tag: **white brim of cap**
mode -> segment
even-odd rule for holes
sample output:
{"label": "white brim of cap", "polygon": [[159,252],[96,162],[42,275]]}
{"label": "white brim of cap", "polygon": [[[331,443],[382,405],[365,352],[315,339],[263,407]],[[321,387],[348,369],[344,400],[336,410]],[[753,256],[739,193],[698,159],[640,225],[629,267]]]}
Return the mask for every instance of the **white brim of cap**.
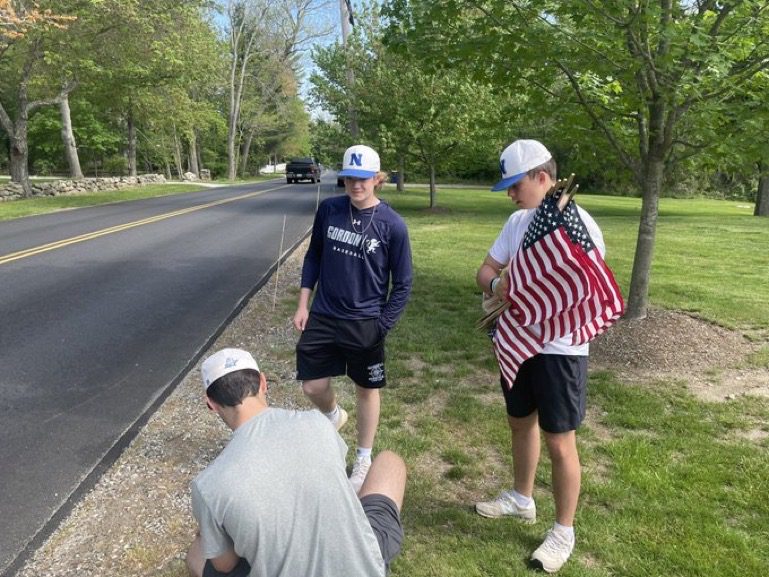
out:
{"label": "white brim of cap", "polygon": [[376,176],[377,172],[373,171],[369,171],[356,169],[345,169],[339,172],[338,171],[338,176],[347,177],[352,177],[366,179]]}
{"label": "white brim of cap", "polygon": [[491,188],[491,191],[498,191],[505,190],[519,181],[526,175],[526,171],[501,180]]}

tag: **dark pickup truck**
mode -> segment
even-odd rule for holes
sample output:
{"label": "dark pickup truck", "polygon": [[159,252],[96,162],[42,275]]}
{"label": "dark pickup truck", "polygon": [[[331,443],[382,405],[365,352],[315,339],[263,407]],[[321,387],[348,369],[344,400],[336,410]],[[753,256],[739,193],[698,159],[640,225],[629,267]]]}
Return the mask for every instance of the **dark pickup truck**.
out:
{"label": "dark pickup truck", "polygon": [[313,158],[308,157],[306,158],[296,158],[291,160],[286,166],[286,179],[289,184],[303,180],[309,180],[314,183],[320,180],[320,168]]}

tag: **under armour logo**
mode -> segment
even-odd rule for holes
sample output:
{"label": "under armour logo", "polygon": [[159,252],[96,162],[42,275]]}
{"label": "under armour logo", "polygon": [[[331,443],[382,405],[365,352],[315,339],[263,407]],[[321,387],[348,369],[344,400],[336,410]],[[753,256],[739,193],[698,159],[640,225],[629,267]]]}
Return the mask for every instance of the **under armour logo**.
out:
{"label": "under armour logo", "polygon": [[362,164],[362,153],[357,154],[353,153],[352,153],[350,158],[350,162],[349,165],[352,166],[352,165],[361,166]]}
{"label": "under armour logo", "polygon": [[506,159],[502,159],[500,162],[500,167],[501,173],[504,175],[506,173],[505,166]]}
{"label": "under armour logo", "polygon": [[224,367],[225,368],[229,368],[236,367],[237,363],[238,363],[238,359],[228,357],[225,362]]}
{"label": "under armour logo", "polygon": [[352,222],[353,226],[359,226],[363,223],[359,220],[353,219]]}

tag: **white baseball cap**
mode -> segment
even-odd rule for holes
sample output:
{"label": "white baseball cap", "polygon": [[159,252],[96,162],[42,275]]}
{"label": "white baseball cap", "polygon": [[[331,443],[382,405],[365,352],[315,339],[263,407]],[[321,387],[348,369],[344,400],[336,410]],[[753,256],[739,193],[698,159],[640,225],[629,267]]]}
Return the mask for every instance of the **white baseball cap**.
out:
{"label": "white baseball cap", "polygon": [[342,169],[337,175],[343,177],[347,176],[365,179],[373,177],[380,171],[380,159],[378,153],[368,146],[362,145],[355,145],[350,147],[345,151],[343,159]]}
{"label": "white baseball cap", "polygon": [[543,164],[551,159],[552,155],[543,144],[535,140],[520,139],[514,142],[507,147],[500,156],[500,168],[503,178],[490,190],[495,191],[504,190],[517,183],[529,171]]}
{"label": "white baseball cap", "polygon": [[201,370],[204,388],[207,390],[210,385],[218,379],[232,372],[247,369],[253,369],[259,372],[259,367],[251,354],[241,349],[225,348],[207,358],[201,365]]}

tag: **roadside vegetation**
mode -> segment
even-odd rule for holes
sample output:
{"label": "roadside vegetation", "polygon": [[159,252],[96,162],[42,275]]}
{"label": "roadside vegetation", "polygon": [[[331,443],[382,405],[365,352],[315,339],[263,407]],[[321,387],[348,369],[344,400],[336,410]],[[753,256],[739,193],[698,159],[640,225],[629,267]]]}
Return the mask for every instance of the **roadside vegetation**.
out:
{"label": "roadside vegetation", "polygon": [[42,214],[68,209],[141,199],[145,198],[184,193],[203,189],[204,187],[193,184],[158,184],[125,189],[87,194],[66,195],[50,197],[22,199],[0,203],[0,221],[27,216]]}

